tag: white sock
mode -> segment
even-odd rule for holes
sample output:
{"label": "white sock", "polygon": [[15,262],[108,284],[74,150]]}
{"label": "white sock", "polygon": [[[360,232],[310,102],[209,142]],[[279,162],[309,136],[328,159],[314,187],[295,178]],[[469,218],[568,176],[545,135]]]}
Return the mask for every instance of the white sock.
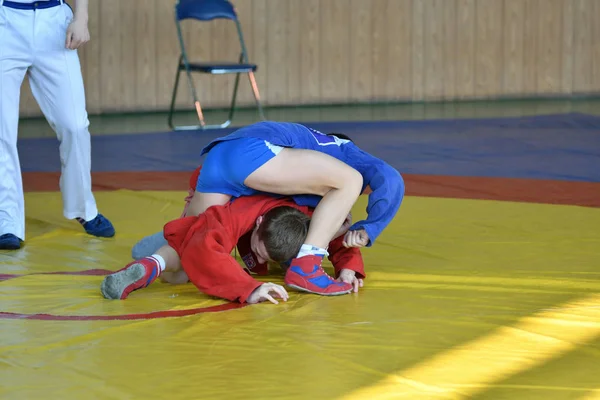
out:
{"label": "white sock", "polygon": [[166,263],[163,257],[157,254],[153,254],[153,255],[148,258],[150,258],[154,259],[158,264],[160,269],[159,273],[160,272],[164,271],[166,267]]}
{"label": "white sock", "polygon": [[326,256],[330,255],[329,254],[326,249],[321,248],[307,244],[303,244],[296,258],[299,258],[310,255]]}

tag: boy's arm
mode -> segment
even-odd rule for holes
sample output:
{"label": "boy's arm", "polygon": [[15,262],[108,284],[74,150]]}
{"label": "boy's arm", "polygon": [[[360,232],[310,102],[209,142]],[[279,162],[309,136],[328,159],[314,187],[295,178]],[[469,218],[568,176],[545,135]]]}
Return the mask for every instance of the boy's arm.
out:
{"label": "boy's arm", "polygon": [[262,284],[245,272],[230,254],[231,240],[224,231],[212,229],[201,232],[196,232],[180,255],[181,263],[191,282],[201,291],[209,295],[233,301],[245,302],[250,294]]}
{"label": "boy's arm", "polygon": [[[282,205],[287,202],[268,196],[257,196],[240,197],[227,205],[212,207],[198,217],[188,217],[173,221],[167,224],[164,229],[165,237],[180,256],[182,267],[194,285],[204,293],[234,301],[245,302],[250,294],[262,284],[245,272],[230,254],[239,238],[252,229],[257,218],[273,206]],[[186,226],[178,228],[182,224]]]}
{"label": "boy's arm", "polygon": [[344,236],[343,235],[331,241],[328,250],[329,254],[328,258],[333,265],[335,272],[335,278],[338,278],[342,269],[348,269],[356,272],[356,278],[363,279],[366,277],[364,269],[364,264],[360,249],[355,247],[347,248],[343,245]]}
{"label": "boy's arm", "polygon": [[384,162],[380,161],[372,164],[373,169],[369,175],[369,181],[365,182],[371,189],[368,200],[366,220],[355,222],[349,231],[364,229],[368,235],[369,239],[367,246],[371,246],[380,234],[395,216],[403,200],[405,189],[404,181],[399,172]]}

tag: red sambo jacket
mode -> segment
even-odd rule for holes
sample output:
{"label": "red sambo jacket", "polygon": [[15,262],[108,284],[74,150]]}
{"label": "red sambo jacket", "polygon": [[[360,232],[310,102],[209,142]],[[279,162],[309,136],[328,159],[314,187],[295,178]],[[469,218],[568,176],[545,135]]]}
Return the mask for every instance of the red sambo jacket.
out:
{"label": "red sambo jacket", "polygon": [[[250,247],[250,237],[258,217],[278,206],[291,206],[310,216],[313,210],[304,206],[299,206],[289,198],[277,198],[266,195],[254,195],[238,198],[226,205],[211,207],[205,212],[197,216],[184,217],[167,223],[164,228],[164,235],[170,246],[174,248],[180,257],[182,266],[192,283],[201,291],[209,295],[227,299],[233,301],[245,302],[248,296],[261,284],[242,268],[231,254],[236,245],[247,270],[262,275],[268,274],[267,264],[259,264]],[[358,248],[344,248],[342,236],[331,242],[328,249],[329,259],[334,266],[336,278],[342,269],[350,269],[355,271],[358,278],[365,278],[363,258]],[[200,169],[199,167],[190,178],[190,188],[194,188]]]}

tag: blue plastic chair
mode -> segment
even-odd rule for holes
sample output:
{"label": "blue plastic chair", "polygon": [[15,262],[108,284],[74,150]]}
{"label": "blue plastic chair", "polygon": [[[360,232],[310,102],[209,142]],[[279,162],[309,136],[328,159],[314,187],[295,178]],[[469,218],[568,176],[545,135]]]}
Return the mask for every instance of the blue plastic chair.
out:
{"label": "blue plastic chair", "polygon": [[[181,52],[175,82],[168,120],[169,126],[174,130],[187,130],[225,128],[231,124],[234,114],[240,74],[247,73],[256,102],[260,119],[265,119],[260,99],[259,91],[254,74],[258,66],[249,62],[241,27],[234,7],[228,0],[178,0],[175,6],[175,20]],[[184,43],[180,22],[187,19],[194,19],[200,21],[210,21],[216,19],[228,19],[234,21],[236,25],[241,48],[241,52],[238,63],[220,62],[190,62],[188,58]],[[215,125],[206,125],[202,110],[192,78],[192,72],[211,74],[236,74],[235,83],[228,118],[225,122]],[[174,126],[173,121],[173,115],[181,71],[186,71],[187,76],[199,122],[199,125],[187,126]]]}

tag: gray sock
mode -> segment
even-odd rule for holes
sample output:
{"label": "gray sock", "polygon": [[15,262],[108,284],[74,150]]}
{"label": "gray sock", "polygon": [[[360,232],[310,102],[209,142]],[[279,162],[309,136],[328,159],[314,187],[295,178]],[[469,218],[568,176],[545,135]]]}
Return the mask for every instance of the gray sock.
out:
{"label": "gray sock", "polygon": [[138,260],[145,257],[151,256],[157,252],[160,248],[168,244],[167,240],[164,237],[163,230],[152,235],[146,237],[141,240],[133,246],[131,254],[134,260]]}

